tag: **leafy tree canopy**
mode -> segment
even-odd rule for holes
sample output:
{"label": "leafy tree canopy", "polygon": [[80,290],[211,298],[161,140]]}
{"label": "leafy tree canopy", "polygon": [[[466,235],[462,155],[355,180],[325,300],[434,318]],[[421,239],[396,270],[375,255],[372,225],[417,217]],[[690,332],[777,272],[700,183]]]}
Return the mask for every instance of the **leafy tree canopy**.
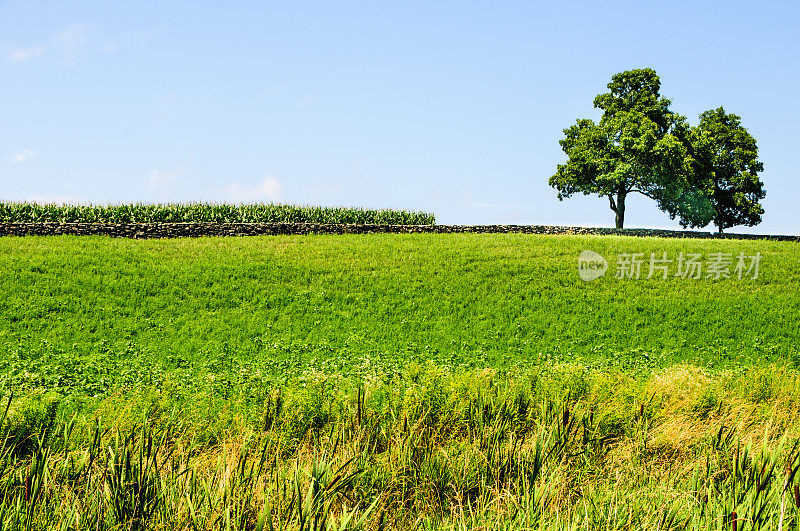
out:
{"label": "leafy tree canopy", "polygon": [[559,167],[548,183],[559,191],[559,199],[567,198],[577,192],[608,197],[610,209],[616,213],[616,226],[621,229],[624,224],[625,200],[629,193],[640,193],[657,201],[662,208],[670,207],[679,195],[677,190],[686,190],[692,161],[685,142],[689,129],[684,117],[670,110],[671,101],[660,94],[660,80],[654,70],[648,68],[627,71],[614,75],[608,86],[609,92],[596,96],[594,106],[602,110],[603,114],[598,124],[589,119],[578,119],[576,124],[564,130],[565,137],[559,144],[570,159]]}
{"label": "leafy tree canopy", "polygon": [[699,125],[692,129],[690,137],[693,168],[691,179],[691,188],[702,193],[710,207],[711,212],[707,219],[682,212],[678,213],[683,226],[704,226],[712,220],[720,232],[727,228],[738,225],[752,226],[761,222],[764,210],[759,201],[767,195],[757,173],[763,172],[763,163],[758,160],[758,150],[755,138],[743,127],[739,116],[726,113],[723,107],[701,113]]}
{"label": "leafy tree canopy", "polygon": [[593,105],[604,112],[599,122],[583,118],[566,129],[560,144],[568,159],[548,181],[557,190],[560,201],[578,192],[607,198],[611,209],[615,214],[617,228],[624,227],[625,201],[628,194],[639,193],[652,199],[673,218],[678,217],[683,226],[703,227],[712,221],[721,229],[740,224],[751,225],[760,222],[763,210],[758,201],[764,197],[763,185],[756,175],[764,169],[758,160],[755,139],[742,127],[738,116],[726,113],[722,107],[701,114],[699,127],[691,128],[685,118],[670,109],[671,101],[660,94],[660,80],[654,70],[647,68],[627,71],[613,76],[607,92],[596,97]]}

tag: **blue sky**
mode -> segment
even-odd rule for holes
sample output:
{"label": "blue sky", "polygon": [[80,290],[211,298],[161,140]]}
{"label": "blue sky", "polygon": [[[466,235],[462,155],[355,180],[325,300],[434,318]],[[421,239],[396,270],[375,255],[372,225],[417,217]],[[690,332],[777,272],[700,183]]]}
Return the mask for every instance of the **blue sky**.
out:
{"label": "blue sky", "polygon": [[[797,212],[800,189],[795,153],[800,142],[800,112],[796,94],[800,79],[800,8],[796,2],[437,2],[138,2],[0,1],[0,199],[70,202],[264,201],[433,211],[440,223],[504,223],[614,226],[606,200],[584,195],[560,202],[546,181],[565,158],[558,145],[563,129],[580,117],[599,118],[591,103],[617,71],[652,66],[662,78],[662,93],[673,100],[673,108],[696,123],[698,113],[721,105],[739,116],[758,142],[767,192],[764,222],[753,229],[737,228],[739,232],[800,233]],[[630,198],[625,223],[632,227],[679,227],[646,198]]]}

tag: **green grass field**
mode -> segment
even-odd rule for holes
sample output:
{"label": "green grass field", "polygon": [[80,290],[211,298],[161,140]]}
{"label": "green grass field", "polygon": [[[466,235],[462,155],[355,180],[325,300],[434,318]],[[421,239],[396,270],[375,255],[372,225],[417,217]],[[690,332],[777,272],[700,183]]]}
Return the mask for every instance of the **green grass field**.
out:
{"label": "green grass field", "polygon": [[[91,237],[0,238],[0,388],[9,400],[0,438],[0,525],[4,528],[195,529],[472,528],[495,529],[732,529],[778,529],[800,529],[799,457],[800,246],[791,242],[568,236],[423,234],[225,238],[138,241]],[[761,255],[758,278],[685,279],[653,277],[615,279],[615,258],[622,253],[664,254],[728,254]],[[585,248],[602,254],[611,266],[603,278],[585,283],[578,276],[578,256]]]}

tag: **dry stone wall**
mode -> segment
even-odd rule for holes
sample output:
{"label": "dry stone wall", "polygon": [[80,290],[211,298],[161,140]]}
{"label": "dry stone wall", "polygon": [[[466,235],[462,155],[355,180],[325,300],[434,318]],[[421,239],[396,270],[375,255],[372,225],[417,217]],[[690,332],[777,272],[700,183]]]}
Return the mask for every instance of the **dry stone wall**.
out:
{"label": "dry stone wall", "polygon": [[800,236],[779,235],[719,234],[713,232],[646,229],[619,229],[534,225],[389,225],[290,223],[152,223],[130,224],[56,223],[0,223],[0,236],[100,235],[123,238],[154,239],[189,237],[322,234],[421,233],[513,233],[562,235],[573,234],[596,235],[620,235],[641,237],[755,239],[790,241],[800,241]]}

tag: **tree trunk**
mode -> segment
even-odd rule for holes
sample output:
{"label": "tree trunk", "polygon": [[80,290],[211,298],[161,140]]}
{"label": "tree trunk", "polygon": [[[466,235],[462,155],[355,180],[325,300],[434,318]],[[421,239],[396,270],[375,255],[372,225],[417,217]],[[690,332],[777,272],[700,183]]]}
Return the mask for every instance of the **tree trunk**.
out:
{"label": "tree trunk", "polygon": [[625,206],[626,192],[620,192],[617,196],[617,202],[616,200],[617,207],[615,220],[616,222],[616,228],[620,229],[624,228]]}
{"label": "tree trunk", "polygon": [[609,194],[608,197],[611,210],[615,212],[615,221],[617,229],[621,229],[624,227],[625,201],[627,192],[622,189],[620,189],[617,194],[616,203],[613,194]]}

